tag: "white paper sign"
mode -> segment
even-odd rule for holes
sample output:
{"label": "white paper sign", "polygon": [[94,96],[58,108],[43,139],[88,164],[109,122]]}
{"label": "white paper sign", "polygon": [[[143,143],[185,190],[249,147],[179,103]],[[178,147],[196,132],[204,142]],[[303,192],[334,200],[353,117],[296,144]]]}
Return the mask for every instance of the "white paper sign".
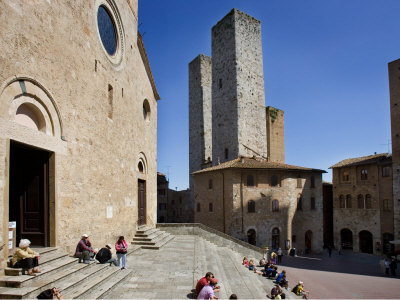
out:
{"label": "white paper sign", "polygon": [[107,206],[106,217],[109,218],[107,219],[112,218],[113,214],[113,210],[112,206]]}
{"label": "white paper sign", "polygon": [[9,228],[16,228],[16,223],[14,220],[13,222],[9,222]]}
{"label": "white paper sign", "polygon": [[9,231],[9,239],[13,239],[13,231]]}
{"label": "white paper sign", "polygon": [[9,241],[8,244],[8,249],[12,249],[13,247],[13,241]]}

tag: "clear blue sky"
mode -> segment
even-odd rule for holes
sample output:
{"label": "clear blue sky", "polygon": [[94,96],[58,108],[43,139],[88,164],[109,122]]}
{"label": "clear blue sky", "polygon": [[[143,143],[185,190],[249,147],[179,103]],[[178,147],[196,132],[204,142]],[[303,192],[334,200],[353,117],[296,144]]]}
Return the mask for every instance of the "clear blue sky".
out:
{"label": "clear blue sky", "polygon": [[211,28],[234,7],[261,20],[262,34],[266,104],[285,111],[285,129],[286,163],[327,170],[323,180],[331,181],[330,166],[342,159],[379,153],[387,152],[390,138],[390,114],[387,63],[400,58],[400,0],[302,0],[139,0],[139,30],[144,36],[144,41],[156,83],[161,99],[158,103],[158,171],[169,174],[171,188],[184,189],[188,187],[188,63],[201,53],[211,56]]}

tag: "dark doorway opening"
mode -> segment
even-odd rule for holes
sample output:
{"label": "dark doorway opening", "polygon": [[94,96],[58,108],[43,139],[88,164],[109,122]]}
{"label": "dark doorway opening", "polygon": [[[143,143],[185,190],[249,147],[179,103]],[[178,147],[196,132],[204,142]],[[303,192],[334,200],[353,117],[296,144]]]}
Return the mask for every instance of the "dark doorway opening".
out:
{"label": "dark doorway opening", "polygon": [[346,229],[342,229],[340,233],[342,246],[343,249],[353,249],[353,235],[351,230],[344,228]]}
{"label": "dark doorway opening", "polygon": [[373,237],[371,232],[363,230],[359,234],[359,244],[360,252],[364,253],[368,253],[372,254],[373,252]]}
{"label": "dark doorway opening", "polygon": [[30,239],[32,246],[49,246],[49,160],[50,154],[49,152],[11,141],[10,144],[10,172],[9,195],[9,221],[16,221],[16,239],[18,245],[20,238]]}
{"label": "dark doorway opening", "polygon": [[280,232],[278,228],[274,228],[272,231],[272,249],[276,250],[277,249],[280,247]]}
{"label": "dark doorway opening", "polygon": [[138,226],[146,224],[146,182],[143,180],[138,180]]}
{"label": "dark doorway opening", "polygon": [[390,253],[394,253],[395,248],[394,244],[388,243],[393,240],[394,240],[394,235],[390,233],[384,233],[383,236],[383,253],[386,254]]}
{"label": "dark doorway opening", "polygon": [[249,229],[247,233],[248,239],[248,243],[252,245],[256,245],[256,231],[253,229]]}
{"label": "dark doorway opening", "polygon": [[308,254],[312,252],[312,232],[313,231],[309,230],[305,233],[305,253]]}

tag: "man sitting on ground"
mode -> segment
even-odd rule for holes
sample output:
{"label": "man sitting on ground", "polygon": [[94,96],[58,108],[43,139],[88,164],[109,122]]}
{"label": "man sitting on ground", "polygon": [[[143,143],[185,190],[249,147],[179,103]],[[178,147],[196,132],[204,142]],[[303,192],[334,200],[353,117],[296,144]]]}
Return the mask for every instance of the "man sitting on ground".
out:
{"label": "man sitting on ground", "polygon": [[97,253],[93,248],[92,248],[90,240],[89,242],[89,237],[87,234],[83,234],[76,248],[75,257],[79,258],[79,263],[83,262],[87,264],[90,263],[91,258]]}
{"label": "man sitting on ground", "polygon": [[307,293],[308,295],[309,291],[304,290],[303,282],[301,281],[299,281],[297,285],[292,289],[292,292],[299,296],[303,296],[303,298],[307,298]]}
{"label": "man sitting on ground", "polygon": [[107,244],[103,249],[102,247],[96,255],[96,259],[101,263],[99,264],[104,264],[109,263],[111,267],[111,264],[114,264],[114,266],[118,266],[117,260],[114,258],[112,258],[112,255],[111,250],[112,246],[109,244]]}
{"label": "man sitting on ground", "polygon": [[196,295],[198,295],[203,287],[209,283],[212,278],[214,278],[214,276],[212,272],[207,272],[205,276],[206,277],[201,278],[197,283],[195,290]]}
{"label": "man sitting on ground", "polygon": [[217,299],[216,295],[215,297],[215,292],[219,291],[219,289],[217,289],[216,285],[218,282],[218,280],[214,278],[211,278],[209,284],[205,285],[201,290],[197,297],[197,299],[204,300],[213,299]]}

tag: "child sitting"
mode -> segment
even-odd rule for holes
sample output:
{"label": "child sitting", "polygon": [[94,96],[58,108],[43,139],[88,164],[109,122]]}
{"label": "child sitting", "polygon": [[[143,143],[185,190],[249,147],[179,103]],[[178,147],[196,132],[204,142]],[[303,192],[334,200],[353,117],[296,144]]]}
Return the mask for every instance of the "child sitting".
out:
{"label": "child sitting", "polygon": [[248,268],[249,267],[249,263],[247,259],[247,257],[244,257],[242,262],[242,266],[243,265]]}

